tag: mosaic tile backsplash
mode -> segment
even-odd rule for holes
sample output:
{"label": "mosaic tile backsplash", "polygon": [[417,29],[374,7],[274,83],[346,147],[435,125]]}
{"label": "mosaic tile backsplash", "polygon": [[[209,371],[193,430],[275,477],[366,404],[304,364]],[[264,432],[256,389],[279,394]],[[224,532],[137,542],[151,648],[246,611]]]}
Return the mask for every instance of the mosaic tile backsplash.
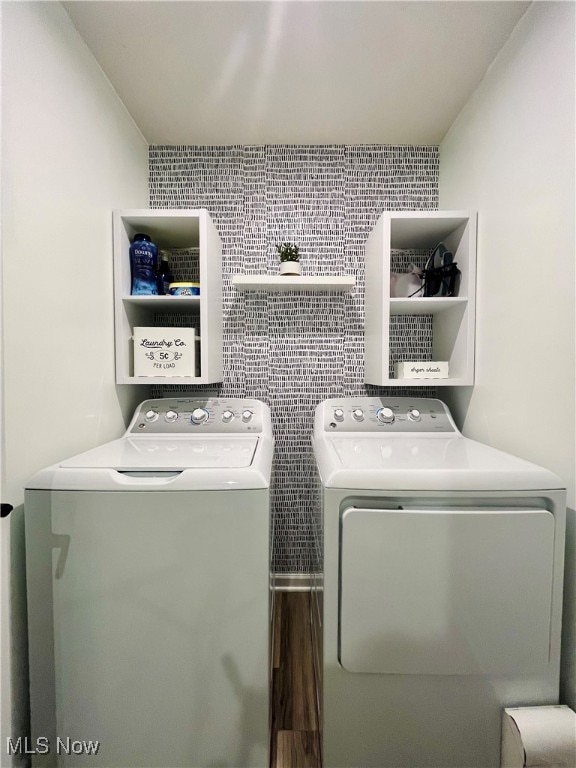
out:
{"label": "mosaic tile backsplash", "polygon": [[[363,384],[364,248],[368,233],[383,210],[433,210],[438,208],[438,147],[428,146],[348,145],[320,146],[154,146],[150,148],[150,207],[155,208],[207,208],[223,241],[224,382],[203,388],[224,396],[259,398],[270,405],[276,442],[272,489],[272,568],[277,573],[310,573],[320,570],[321,529],[314,490],[315,472],[310,440],[315,406],[319,401],[337,396],[418,394],[436,396],[432,388],[388,389]],[[349,293],[237,292],[231,285],[232,274],[278,272],[275,243],[295,241],[300,248],[303,275],[354,274],[357,287]],[[391,329],[397,359],[431,359],[431,317],[398,316]],[[402,271],[411,261],[422,267],[426,253],[393,253],[393,270]],[[167,386],[157,388],[153,396],[194,390]]]}

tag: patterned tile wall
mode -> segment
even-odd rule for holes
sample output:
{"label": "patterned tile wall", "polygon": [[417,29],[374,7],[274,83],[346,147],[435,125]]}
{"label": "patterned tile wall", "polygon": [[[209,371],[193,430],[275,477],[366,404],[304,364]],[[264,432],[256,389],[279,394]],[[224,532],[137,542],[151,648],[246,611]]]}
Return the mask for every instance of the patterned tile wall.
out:
{"label": "patterned tile wall", "polygon": [[[310,444],[314,409],[318,401],[335,396],[422,394],[434,397],[432,388],[385,389],[363,383],[364,242],[382,210],[431,210],[438,206],[438,147],[369,145],[299,146],[261,146],[155,146],[150,149],[150,207],[155,208],[208,208],[223,241],[224,382],[204,388],[226,396],[256,397],[270,404],[276,440],[272,490],[273,542],[273,569],[278,573],[306,573],[320,570],[321,529],[314,492],[315,470]],[[355,274],[358,286],[350,293],[236,292],[230,284],[233,273],[278,272],[275,244],[287,240],[299,243],[303,275]],[[431,359],[431,319],[426,317],[395,317],[392,332],[397,348],[395,360],[415,355]],[[411,260],[421,266],[425,254],[412,252],[394,254],[393,267],[401,272]],[[185,389],[166,386],[156,390],[155,397]]]}

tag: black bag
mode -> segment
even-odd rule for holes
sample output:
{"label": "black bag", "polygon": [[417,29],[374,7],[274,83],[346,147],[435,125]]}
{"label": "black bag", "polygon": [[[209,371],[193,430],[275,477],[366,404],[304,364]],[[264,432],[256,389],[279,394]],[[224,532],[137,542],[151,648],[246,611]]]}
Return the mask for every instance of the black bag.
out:
{"label": "black bag", "polygon": [[453,254],[447,250],[443,243],[439,243],[432,251],[426,263],[423,276],[423,296],[428,297],[457,296],[460,284],[461,273],[453,259]]}

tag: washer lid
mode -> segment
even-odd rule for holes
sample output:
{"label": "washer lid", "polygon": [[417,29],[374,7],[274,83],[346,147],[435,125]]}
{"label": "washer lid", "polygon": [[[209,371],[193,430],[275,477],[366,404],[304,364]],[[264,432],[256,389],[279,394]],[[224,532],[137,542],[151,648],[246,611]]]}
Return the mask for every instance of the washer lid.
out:
{"label": "washer lid", "polygon": [[181,437],[146,436],[140,437],[121,438],[63,461],[58,465],[63,468],[102,469],[106,468],[121,471],[181,470],[199,468],[247,468],[252,464],[258,443],[258,437],[239,438]]}
{"label": "washer lid", "polygon": [[507,490],[560,489],[565,487],[559,478],[548,470],[509,454],[461,436],[445,438],[436,436],[404,437],[398,436],[356,436],[323,437],[314,440],[315,453],[321,477],[325,487],[384,490]]}

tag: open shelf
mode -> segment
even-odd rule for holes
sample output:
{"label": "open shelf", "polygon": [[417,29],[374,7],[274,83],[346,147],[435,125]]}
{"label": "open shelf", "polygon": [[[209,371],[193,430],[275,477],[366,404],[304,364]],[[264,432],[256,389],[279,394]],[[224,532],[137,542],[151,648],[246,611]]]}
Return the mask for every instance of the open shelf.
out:
{"label": "open shelf", "polygon": [[138,209],[129,211],[119,211],[124,228],[132,234],[142,231],[147,233],[159,248],[168,249],[182,249],[198,247],[200,235],[201,210],[182,210]]}
{"label": "open shelf", "polygon": [[[370,234],[365,247],[365,382],[382,386],[461,386],[474,384],[475,293],[476,279],[476,213],[468,211],[395,211],[382,213]],[[430,253],[441,241],[452,253],[461,275],[458,297],[430,297],[390,298],[391,253],[395,251]],[[392,373],[395,363],[402,360],[427,361],[447,361],[449,365],[449,379],[395,379]],[[422,338],[428,338],[431,333],[431,345],[422,353]],[[410,356],[411,334],[417,351]],[[395,318],[396,325],[391,327],[391,317]],[[421,316],[420,320],[409,320],[415,316]],[[396,333],[391,337],[392,328]]]}
{"label": "open shelf", "polygon": [[354,287],[356,282],[354,276],[295,276],[258,274],[260,275],[234,275],[232,279],[233,286],[239,291],[325,291],[347,291]]}
{"label": "open shelf", "polygon": [[467,298],[453,297],[416,297],[412,298],[390,298],[390,315],[418,315],[422,314],[431,315],[451,309],[458,305],[462,306],[467,304]]}
{"label": "open shelf", "polygon": [[404,378],[394,378],[391,382],[387,383],[387,386],[410,387],[429,387],[450,386],[462,386],[470,384],[467,379],[460,379],[453,377],[443,379],[426,379]]}
{"label": "open shelf", "polygon": [[[222,328],[221,241],[206,209],[137,210],[115,211],[113,215],[116,377],[118,384],[138,384],[193,385],[213,383],[222,380]],[[132,331],[136,327],[169,328],[194,327],[201,340],[196,350],[199,361],[199,376],[134,376]],[[148,234],[160,250],[170,251],[178,266],[177,280],[193,280],[200,283],[200,296],[132,296],[129,249],[133,237],[138,231]]]}
{"label": "open shelf", "polygon": [[125,304],[142,307],[153,312],[198,312],[200,307],[200,296],[126,296],[121,299]]}

